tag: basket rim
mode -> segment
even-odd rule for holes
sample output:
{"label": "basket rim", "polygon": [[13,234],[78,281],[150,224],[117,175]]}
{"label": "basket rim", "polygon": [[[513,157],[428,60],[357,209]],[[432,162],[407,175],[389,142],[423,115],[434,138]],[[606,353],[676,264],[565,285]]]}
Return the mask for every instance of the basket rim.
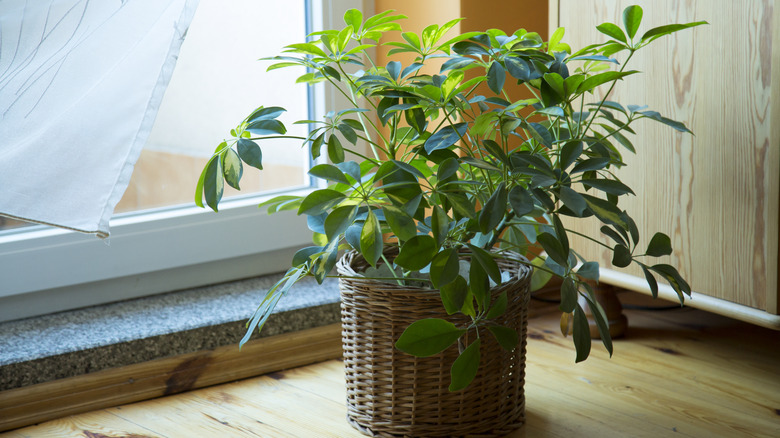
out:
{"label": "basket rim", "polygon": [[[416,290],[422,292],[434,292],[439,293],[439,289],[429,287],[425,287],[410,285],[400,285],[391,282],[368,278],[361,278],[360,273],[354,269],[354,263],[361,261],[365,262],[363,256],[356,250],[352,249],[344,253],[339,259],[336,265],[339,280],[346,281],[364,282],[370,284],[380,284],[384,287],[407,290]],[[516,266],[516,270],[508,281],[494,285],[491,290],[514,284],[530,281],[531,275],[533,271],[527,258],[519,253],[509,250],[504,250],[499,253],[492,249],[491,252],[499,255],[498,259],[512,263]],[[382,254],[395,254],[398,250],[398,245],[387,245]],[[470,251],[465,247],[460,249],[461,257],[465,254],[470,254]]]}

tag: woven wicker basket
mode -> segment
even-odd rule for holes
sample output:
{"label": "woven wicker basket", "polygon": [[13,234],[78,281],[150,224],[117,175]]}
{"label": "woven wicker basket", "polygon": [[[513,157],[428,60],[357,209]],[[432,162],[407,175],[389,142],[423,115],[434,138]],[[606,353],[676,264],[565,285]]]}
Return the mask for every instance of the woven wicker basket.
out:
{"label": "woven wicker basket", "polygon": [[[475,380],[463,391],[449,392],[451,365],[459,353],[456,345],[435,356],[418,358],[397,350],[393,345],[409,324],[419,319],[435,317],[447,319],[456,324],[465,322],[467,317],[460,315],[447,316],[437,290],[409,287],[366,279],[341,278],[342,339],[347,390],[348,420],[356,429],[369,436],[392,437],[416,437],[503,436],[521,426],[525,420],[524,383],[530,268],[518,261],[521,257],[515,254],[511,257],[497,260],[501,269],[512,273],[512,280],[492,289],[493,297],[508,290],[509,302],[507,311],[497,322],[515,328],[520,336],[520,344],[511,352],[504,350],[487,331],[482,335],[481,364]],[[353,251],[340,258],[337,268],[341,276],[353,276],[368,266],[364,259]]]}

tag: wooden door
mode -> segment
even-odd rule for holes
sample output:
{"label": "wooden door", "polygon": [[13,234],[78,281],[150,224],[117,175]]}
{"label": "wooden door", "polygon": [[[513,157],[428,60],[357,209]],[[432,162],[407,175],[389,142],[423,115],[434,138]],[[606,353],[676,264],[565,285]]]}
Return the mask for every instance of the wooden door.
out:
{"label": "wooden door", "polygon": [[[705,20],[711,23],[662,38],[636,54],[628,67],[644,72],[619,83],[610,99],[629,104],[645,104],[667,117],[684,122],[696,135],[687,135],[655,122],[641,121],[636,128],[638,135],[632,138],[638,154],[625,153],[626,169],[619,176],[638,194],[621,205],[637,220],[645,244],[656,230],[670,235],[675,252],[663,262],[677,266],[689,281],[695,293],[691,305],[704,302],[708,307],[727,309],[720,313],[764,313],[762,324],[780,329],[778,314],[778,220],[780,153],[780,3],[772,0],[662,0],[644,1],[588,0],[551,0],[551,29],[559,25],[566,28],[565,40],[575,49],[608,39],[594,28],[605,21],[622,25],[622,9],[635,2],[645,10],[640,34],[659,25]],[[571,244],[587,257],[601,262],[603,280],[647,292],[641,271],[635,270],[625,277],[611,270],[608,252],[580,239]],[[581,231],[598,232],[594,224],[573,227]],[[621,63],[627,55],[619,53]]]}

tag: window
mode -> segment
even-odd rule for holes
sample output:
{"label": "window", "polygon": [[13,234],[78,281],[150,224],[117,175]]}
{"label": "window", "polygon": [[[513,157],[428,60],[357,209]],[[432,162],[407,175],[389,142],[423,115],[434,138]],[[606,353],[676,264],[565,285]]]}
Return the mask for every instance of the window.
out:
{"label": "window", "polygon": [[[215,78],[220,85],[237,85],[236,73],[242,73],[250,83],[266,80],[265,64],[254,60],[277,53],[282,45],[301,41],[307,32],[318,28],[341,25],[343,11],[352,7],[367,9],[360,0],[279,2],[201,0],[148,143],[136,167],[132,181],[111,222],[111,237],[107,240],[42,226],[28,226],[0,231],[0,321],[63,310],[284,270],[295,250],[310,242],[304,219],[289,211],[268,216],[257,209],[257,203],[281,190],[303,193],[309,189],[306,155],[298,143],[261,144],[268,169],[263,174],[248,168],[241,193],[222,202],[219,215],[193,206],[194,185],[205,161],[230,128],[259,104],[285,106],[291,113],[286,121],[311,118],[311,113],[322,114],[327,107],[338,107],[335,97],[320,91],[307,92],[306,87],[293,84],[295,75],[282,69],[277,78],[288,86],[274,84],[261,91],[242,84],[228,91],[202,83]],[[229,45],[232,52],[214,45],[219,42]],[[232,75],[216,79],[226,72]],[[244,30],[251,34],[238,36]],[[224,19],[222,23],[209,22]]]}

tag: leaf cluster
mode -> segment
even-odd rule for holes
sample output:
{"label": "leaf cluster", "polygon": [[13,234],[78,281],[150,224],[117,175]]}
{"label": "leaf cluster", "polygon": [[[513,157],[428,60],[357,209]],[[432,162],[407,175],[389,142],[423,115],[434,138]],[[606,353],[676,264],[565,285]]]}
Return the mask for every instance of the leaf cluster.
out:
{"label": "leaf cluster", "polygon": [[[637,37],[643,9],[632,5],[623,13],[623,26],[605,22],[597,29],[611,39],[574,52],[563,40],[564,28],[557,29],[547,42],[538,34],[521,29],[510,35],[495,29],[444,38],[459,20],[426,27],[420,35],[403,31],[397,21],[406,17],[387,11],[364,20],[361,11],[351,10],[344,15],[345,28],[314,33],[307,42],[288,45],[281,56],[272,57],[269,70],[302,65],[309,71],[297,79],[301,84],[327,83],[349,99],[351,108],[326,114],[321,120],[299,120],[312,128],[301,140],[317,163],[308,173],[328,184],[303,196],[279,196],[260,205],[269,211],[294,210],[307,217],[314,245],[298,250],[286,275],[270,290],[248,325],[247,337],[264,324],[274,306],[296,281],[308,275],[321,282],[331,273],[341,250],[355,250],[378,272],[390,273],[383,281],[422,284],[439,290],[445,312],[467,314],[471,323],[459,327],[444,319],[422,319],[409,326],[396,344],[401,351],[425,357],[453,347],[467,332],[472,340],[452,366],[452,391],[466,388],[480,364],[480,343],[487,334],[509,351],[517,347],[518,333],[495,322],[506,310],[508,296],[492,297],[490,288],[507,280],[495,260],[508,250],[530,256],[536,286],[555,275],[562,279],[560,310],[571,319],[578,361],[586,359],[591,348],[588,324],[577,297],[588,301],[607,351],[613,352],[604,311],[594,298],[591,283],[599,281],[599,264],[582,258],[570,245],[566,222],[595,216],[610,244],[594,236],[583,236],[613,252],[612,265],[621,268],[638,263],[654,295],[658,290],[657,277],[667,281],[682,299],[692,290],[673,266],[648,261],[672,253],[670,237],[658,232],[644,246],[634,219],[618,205],[621,198],[635,194],[613,171],[625,165],[621,154],[636,152],[631,140],[635,121],[647,118],[687,134],[687,127],[645,107],[594,98],[594,91],[605,87],[607,97],[617,82],[639,72],[625,69],[635,52],[661,37],[703,22],[656,27]],[[217,210],[225,183],[238,189],[244,164],[263,169],[259,141],[286,136],[286,127],[278,119],[283,107],[259,107],[231,131],[232,138],[220,144],[204,168],[196,189],[196,204]],[[413,53],[417,59],[407,66],[396,60],[377,66],[368,50],[378,45],[387,47],[390,54]],[[421,74],[421,68],[434,57],[445,59],[438,74]],[[528,89],[533,98],[517,98],[511,83]],[[383,33],[400,30],[402,40],[381,42]],[[397,248],[397,255],[388,259],[384,253],[389,244]],[[471,261],[464,270],[460,256],[466,250]],[[484,81],[490,93],[480,94],[477,86]]]}

